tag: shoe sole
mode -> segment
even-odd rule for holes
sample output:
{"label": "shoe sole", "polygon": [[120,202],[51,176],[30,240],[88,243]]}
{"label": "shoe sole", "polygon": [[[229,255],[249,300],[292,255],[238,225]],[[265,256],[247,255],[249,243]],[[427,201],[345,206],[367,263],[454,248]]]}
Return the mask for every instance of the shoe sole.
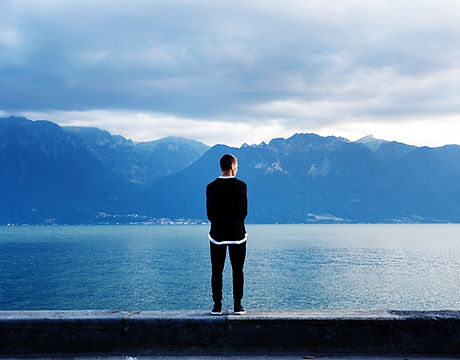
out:
{"label": "shoe sole", "polygon": [[217,315],[221,315],[223,313],[221,312],[212,312],[211,310],[211,314],[217,316]]}
{"label": "shoe sole", "polygon": [[238,311],[233,313],[235,314],[233,315],[241,315],[246,314],[246,311]]}

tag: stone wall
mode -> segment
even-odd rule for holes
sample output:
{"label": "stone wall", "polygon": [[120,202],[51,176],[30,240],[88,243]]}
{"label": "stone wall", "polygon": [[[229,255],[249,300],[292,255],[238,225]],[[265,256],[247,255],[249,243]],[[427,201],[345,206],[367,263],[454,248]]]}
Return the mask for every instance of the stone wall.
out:
{"label": "stone wall", "polygon": [[157,311],[151,312],[90,310],[86,311],[0,311],[0,354],[86,352],[108,352],[134,350],[138,351],[165,348],[203,348],[216,347],[234,349],[273,349],[360,353],[414,353],[437,354],[460,354],[460,311],[431,311],[421,312],[381,311],[251,311],[241,316],[225,313],[221,316],[213,316],[204,311]]}

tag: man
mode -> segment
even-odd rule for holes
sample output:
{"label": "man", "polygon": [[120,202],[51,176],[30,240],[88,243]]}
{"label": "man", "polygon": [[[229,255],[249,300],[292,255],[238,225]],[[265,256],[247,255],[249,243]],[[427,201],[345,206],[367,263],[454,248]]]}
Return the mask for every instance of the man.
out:
{"label": "man", "polygon": [[243,269],[246,253],[246,242],[247,236],[244,223],[247,213],[247,185],[235,177],[238,170],[238,161],[233,155],[225,154],[220,158],[221,176],[206,186],[206,198],[207,216],[211,223],[209,236],[212,271],[212,277],[211,282],[214,305],[211,314],[216,315],[222,314],[222,274],[228,247],[232,267],[233,281],[234,314],[242,315],[246,312],[241,303],[243,295],[244,276]]}

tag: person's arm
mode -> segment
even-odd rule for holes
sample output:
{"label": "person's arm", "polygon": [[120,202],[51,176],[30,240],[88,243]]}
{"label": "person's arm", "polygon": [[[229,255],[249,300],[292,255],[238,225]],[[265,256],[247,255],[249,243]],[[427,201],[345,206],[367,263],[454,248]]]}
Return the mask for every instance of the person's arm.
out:
{"label": "person's arm", "polygon": [[244,182],[243,190],[242,201],[242,207],[241,211],[243,216],[243,219],[245,219],[247,215],[247,186]]}
{"label": "person's arm", "polygon": [[209,185],[206,188],[206,202],[207,218],[212,222],[215,215],[215,208],[213,199],[212,192]]}

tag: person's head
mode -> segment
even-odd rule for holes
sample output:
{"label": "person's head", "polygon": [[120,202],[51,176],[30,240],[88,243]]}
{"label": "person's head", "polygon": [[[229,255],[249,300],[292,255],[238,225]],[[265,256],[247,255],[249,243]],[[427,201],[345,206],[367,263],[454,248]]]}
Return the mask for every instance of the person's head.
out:
{"label": "person's head", "polygon": [[221,157],[220,162],[220,166],[223,174],[230,176],[236,176],[236,174],[238,170],[238,162],[236,157],[230,154],[226,154]]}

